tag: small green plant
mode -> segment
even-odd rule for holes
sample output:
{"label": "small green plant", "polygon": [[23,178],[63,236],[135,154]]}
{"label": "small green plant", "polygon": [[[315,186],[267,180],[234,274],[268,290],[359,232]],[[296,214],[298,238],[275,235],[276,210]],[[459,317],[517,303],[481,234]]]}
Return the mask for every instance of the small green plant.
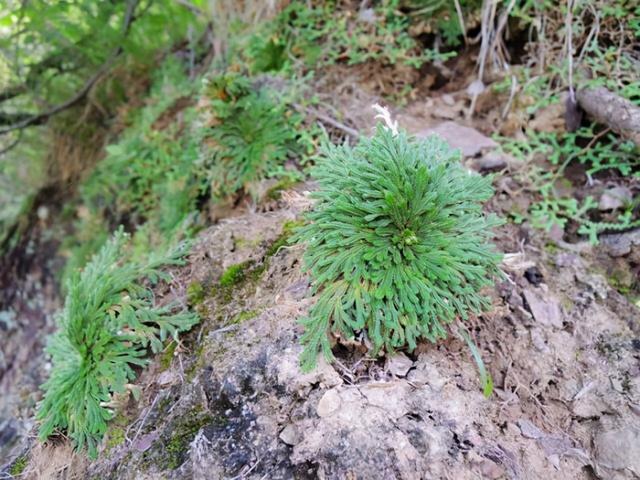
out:
{"label": "small green plant", "polygon": [[74,274],[68,282],[64,309],[57,318],[57,332],[51,337],[47,350],[51,356],[52,366],[50,378],[42,387],[45,393],[37,414],[40,425],[39,438],[45,440],[55,432],[64,430],[78,449],[87,448],[91,457],[96,457],[98,444],[106,431],[108,422],[114,415],[109,407],[113,394],[126,393],[128,382],[135,378],[134,366],[144,366],[147,362],[145,356],[149,348],[155,353],[162,351],[164,342],[169,336],[177,341],[178,334],[189,329],[199,321],[195,314],[182,311],[176,304],[155,306],[150,285],[169,278],[159,269],[164,265],[182,265],[187,246],[183,244],[167,255],[152,255],[143,263],[133,262],[124,255],[128,237],[120,228],[91,260],[81,273]]}
{"label": "small green plant", "polygon": [[207,164],[214,196],[220,198],[229,197],[241,191],[250,192],[255,183],[266,178],[299,178],[300,174],[295,170],[286,170],[284,166],[286,161],[302,151],[297,127],[302,121],[301,115],[291,111],[285,102],[277,98],[276,92],[266,87],[253,86],[245,76],[230,72],[213,79],[208,86],[208,92],[217,122],[207,133],[210,143],[215,144],[211,147]]}
{"label": "small green plant", "polygon": [[[567,183],[570,190],[572,185],[563,176],[568,166],[573,163],[578,163],[584,166],[585,172],[589,180],[598,173],[608,170],[622,177],[639,177],[638,149],[632,142],[607,132],[596,133],[594,125],[581,128],[575,132],[540,132],[528,131],[526,140],[501,138],[501,145],[504,150],[530,165],[522,179],[529,190],[539,195],[539,201],[533,203],[528,212],[533,226],[549,231],[554,226],[565,227],[569,221],[579,224],[577,233],[587,236],[592,243],[597,243],[599,234],[606,231],[620,231],[640,225],[640,220],[637,215],[638,202],[628,202],[615,218],[603,219],[595,219],[593,214],[597,212],[598,202],[591,196],[587,196],[580,200],[566,194],[559,194],[563,189],[556,188],[562,182]],[[550,165],[541,168],[534,165],[535,158],[546,160]]]}
{"label": "small green plant", "polygon": [[358,331],[365,331],[377,352],[383,348],[389,351],[407,346],[412,351],[421,337],[433,341],[446,336],[445,326],[459,317],[466,319],[469,312],[480,312],[489,305],[480,292],[499,273],[498,264],[501,258],[490,243],[491,228],[502,223],[494,215],[483,215],[482,203],[492,196],[491,178],[471,174],[460,165],[458,153],[436,136],[421,140],[412,139],[403,132],[396,134],[379,127],[372,139],[362,139],[356,147],[326,145],[323,157],[312,172],[320,187],[312,195],[317,201],[313,210],[306,215],[307,224],[298,230],[293,240],[306,243],[305,266],[310,272],[318,301],[303,322],[305,330],[302,340],[305,348],[300,361],[304,369],[313,369],[319,349],[329,361],[332,357],[328,333],[335,332],[350,338]]}

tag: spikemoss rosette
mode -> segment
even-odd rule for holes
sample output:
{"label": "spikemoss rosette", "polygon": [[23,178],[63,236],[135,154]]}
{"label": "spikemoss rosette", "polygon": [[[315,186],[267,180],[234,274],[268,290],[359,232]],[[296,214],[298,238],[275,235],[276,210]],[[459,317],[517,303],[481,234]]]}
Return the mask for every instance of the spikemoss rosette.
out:
{"label": "spikemoss rosette", "polygon": [[302,340],[305,347],[301,360],[304,369],[313,368],[319,350],[331,361],[330,331],[351,338],[360,330],[365,330],[376,352],[383,348],[389,351],[404,347],[414,349],[419,339],[437,340],[446,336],[446,325],[458,317],[466,319],[469,312],[479,313],[488,306],[488,300],[479,292],[499,273],[498,266],[501,257],[490,242],[493,227],[501,223],[495,216],[483,214],[483,203],[493,195],[491,179],[469,172],[460,164],[458,151],[451,149],[441,138],[414,139],[401,132],[396,136],[380,126],[372,139],[362,139],[356,147],[327,145],[312,174],[320,187],[312,195],[316,202],[314,208],[306,214],[307,224],[297,232],[296,240],[306,243],[305,268],[311,273],[313,292],[319,295],[307,318],[302,320],[305,330]]}
{"label": "spikemoss rosette", "polygon": [[100,442],[107,430],[107,422],[115,415],[110,405],[115,395],[127,392],[127,384],[136,377],[135,368],[145,366],[148,361],[145,357],[149,349],[156,354],[163,349],[165,340],[170,337],[177,341],[179,333],[189,330],[199,321],[198,315],[185,311],[177,302],[156,306],[151,286],[161,280],[169,281],[170,276],[160,268],[171,265],[183,265],[188,245],[182,244],[166,254],[153,253],[144,263],[136,263],[127,257],[128,236],[120,228],[92,259],[80,273],[76,273],[68,280],[65,306],[57,318],[57,332],[50,337],[47,349],[51,356],[52,367],[49,379],[42,385],[44,396],[38,407],[36,418],[40,421],[39,438],[45,440],[54,433],[64,431],[78,449],[87,449],[90,457],[96,458]]}

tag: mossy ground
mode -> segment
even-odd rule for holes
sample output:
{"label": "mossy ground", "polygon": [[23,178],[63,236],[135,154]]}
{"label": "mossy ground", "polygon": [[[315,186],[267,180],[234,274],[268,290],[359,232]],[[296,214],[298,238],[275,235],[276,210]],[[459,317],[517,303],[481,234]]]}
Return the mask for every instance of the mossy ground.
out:
{"label": "mossy ground", "polygon": [[165,349],[160,355],[160,367],[162,371],[167,370],[171,365],[175,352],[177,345],[176,341],[172,341]]}
{"label": "mossy ground", "polygon": [[193,440],[198,431],[203,427],[217,421],[212,415],[207,412],[203,412],[202,408],[196,407],[184,416],[180,418],[166,444],[165,449],[166,454],[163,460],[164,467],[171,470],[175,469],[181,465],[185,460],[189,449],[189,445]]}
{"label": "mossy ground", "polygon": [[16,459],[11,466],[9,470],[9,474],[14,477],[20,476],[24,471],[28,464],[28,459],[27,455],[22,455]]}

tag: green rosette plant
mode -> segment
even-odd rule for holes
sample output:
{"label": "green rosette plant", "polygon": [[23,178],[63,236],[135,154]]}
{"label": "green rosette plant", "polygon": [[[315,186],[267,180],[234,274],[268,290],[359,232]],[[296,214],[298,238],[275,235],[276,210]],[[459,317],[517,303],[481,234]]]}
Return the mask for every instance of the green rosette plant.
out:
{"label": "green rosette plant", "polygon": [[188,245],[183,243],[169,253],[152,255],[143,263],[137,263],[123,255],[129,241],[121,227],[92,259],[83,270],[69,278],[64,308],[57,318],[57,330],[50,338],[47,350],[51,357],[52,368],[49,379],[43,384],[44,396],[38,407],[37,418],[40,422],[39,435],[41,440],[64,430],[77,449],[87,449],[90,457],[96,458],[99,444],[114,413],[110,407],[114,394],[125,393],[136,375],[135,368],[146,366],[149,349],[155,353],[163,350],[165,340],[171,337],[177,341],[179,332],[185,332],[199,322],[198,316],[185,310],[178,304],[155,306],[152,285],[161,280],[170,280],[169,275],[160,269],[165,266],[183,264]]}
{"label": "green rosette plant", "polygon": [[502,223],[497,217],[483,213],[483,205],[493,194],[491,179],[468,171],[460,164],[459,152],[450,148],[444,140],[435,136],[424,139],[411,138],[405,133],[379,126],[372,138],[362,138],[355,147],[327,145],[312,174],[319,187],[311,195],[316,201],[313,209],[306,213],[306,224],[297,231],[294,241],[306,243],[304,263],[312,278],[312,292],[317,295],[317,301],[302,321],[305,331],[302,337],[304,348],[301,358],[302,369],[309,370],[315,366],[318,352],[322,351],[329,362],[333,359],[330,339],[332,333],[351,338],[364,331],[373,345],[374,355],[381,350],[391,351],[406,347],[412,351],[420,339],[436,341],[447,336],[447,326],[457,318],[467,319],[470,312],[478,314],[489,306],[489,301],[481,292],[500,273],[498,265],[502,257],[491,244],[492,228]]}

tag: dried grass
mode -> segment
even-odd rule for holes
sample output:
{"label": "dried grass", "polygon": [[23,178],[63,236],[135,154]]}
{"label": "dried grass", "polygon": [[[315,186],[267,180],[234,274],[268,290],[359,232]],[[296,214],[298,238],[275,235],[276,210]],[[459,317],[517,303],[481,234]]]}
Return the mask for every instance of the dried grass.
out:
{"label": "dried grass", "polygon": [[30,450],[29,462],[21,477],[26,480],[81,480],[87,477],[86,473],[88,466],[88,461],[85,455],[74,452],[73,448],[70,443],[66,441],[58,445],[45,445],[38,443]]}

